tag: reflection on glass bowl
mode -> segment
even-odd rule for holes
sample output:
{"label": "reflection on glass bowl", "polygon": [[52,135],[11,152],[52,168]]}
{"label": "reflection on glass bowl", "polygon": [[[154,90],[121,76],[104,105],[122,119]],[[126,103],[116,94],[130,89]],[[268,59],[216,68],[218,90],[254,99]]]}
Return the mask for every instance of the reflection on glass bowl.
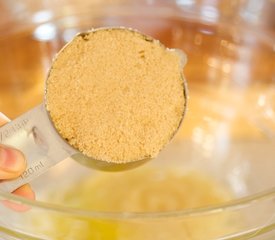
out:
{"label": "reflection on glass bowl", "polygon": [[[0,52],[5,52],[5,59],[0,58],[0,106],[2,111],[10,116],[15,117],[42,101],[44,81],[47,70],[55,53],[77,32],[93,27],[122,25],[135,28],[158,39],[169,47],[184,49],[188,56],[188,63],[184,70],[189,90],[189,104],[187,114],[181,128],[172,143],[153,161],[139,168],[120,173],[103,173],[88,169],[69,159],[63,162],[32,183],[37,193],[37,201],[29,201],[4,193],[0,193],[1,198],[23,203],[31,206],[31,210],[25,213],[17,213],[0,205],[0,226],[4,239],[85,239],[224,239],[249,238],[262,239],[266,236],[274,237],[275,211],[275,194],[274,185],[275,127],[274,40],[262,31],[256,32],[253,28],[223,24],[195,19],[196,14],[183,14],[182,9],[155,7],[143,7],[128,8],[126,4],[123,8],[115,8],[107,16],[104,9],[86,11],[32,26],[24,31],[18,31],[0,38]],[[208,9],[208,15],[213,13]]]}

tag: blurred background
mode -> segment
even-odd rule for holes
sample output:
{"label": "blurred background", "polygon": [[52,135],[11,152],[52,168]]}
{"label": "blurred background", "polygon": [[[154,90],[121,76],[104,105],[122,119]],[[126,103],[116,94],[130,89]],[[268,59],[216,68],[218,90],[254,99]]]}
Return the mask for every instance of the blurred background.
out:
{"label": "blurred background", "polygon": [[[230,1],[224,0],[62,0],[58,1],[52,0],[0,0],[0,110],[11,118],[15,117],[38,104],[43,100],[44,86],[44,81],[52,59],[55,53],[80,30],[85,30],[94,27],[110,25],[126,25],[137,28],[162,40],[167,46],[174,46],[171,33],[179,35],[184,31],[190,32],[192,24],[184,25],[185,30],[179,30],[177,21],[167,17],[160,20],[153,13],[156,8],[163,12],[158,14],[168,14],[185,15],[191,18],[198,18],[203,20],[208,28],[214,30],[213,24],[229,23],[236,25],[244,25],[248,24],[257,27],[257,31],[272,31],[275,27],[275,2],[262,0],[234,0]],[[130,19],[122,16],[124,10],[126,14],[130,8],[134,16]],[[145,15],[150,16],[150,11],[152,16],[150,21],[144,20],[139,16]],[[202,41],[198,35],[194,41]],[[116,17],[119,10],[120,17]],[[211,41],[209,47],[215,43]]]}
{"label": "blurred background", "polygon": [[[108,26],[125,26],[135,28],[158,39],[168,47],[183,49],[189,59],[183,71],[188,83],[189,97],[187,113],[183,123],[172,143],[154,160],[135,170],[114,175],[88,169],[73,161],[67,160],[32,183],[41,205],[31,202],[32,210],[24,214],[15,212],[0,205],[0,227],[1,236],[5,230],[8,239],[134,239],[194,239],[198,240],[213,239],[253,239],[274,239],[275,191],[274,187],[275,125],[275,0],[55,0],[0,0],[0,110],[12,119],[42,102],[44,94],[44,84],[53,57],[76,33],[97,27]],[[168,169],[176,169],[181,176],[171,177]],[[0,193],[0,198],[12,200],[13,196]],[[117,211],[115,221],[112,214],[106,215],[104,211]],[[103,177],[102,187],[98,187],[97,178]],[[68,207],[72,206],[85,211],[72,211]],[[154,169],[155,173],[145,171],[146,167]],[[136,211],[138,205],[139,216],[131,213]],[[194,170],[199,175],[192,178]]]}

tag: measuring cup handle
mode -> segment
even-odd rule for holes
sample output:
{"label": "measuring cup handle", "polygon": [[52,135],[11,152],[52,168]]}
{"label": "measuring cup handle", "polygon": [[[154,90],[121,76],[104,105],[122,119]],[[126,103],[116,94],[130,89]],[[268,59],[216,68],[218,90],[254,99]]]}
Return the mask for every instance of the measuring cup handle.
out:
{"label": "measuring cup handle", "polygon": [[57,133],[50,121],[46,110],[44,104],[42,104],[27,112],[16,119],[6,124],[0,128],[0,143],[4,145],[10,146],[19,150],[24,154],[27,162],[27,168],[17,179],[9,180],[0,181],[0,190],[11,192],[23,185],[31,181],[43,173],[47,171],[47,169],[75,153],[75,150],[68,145]]}

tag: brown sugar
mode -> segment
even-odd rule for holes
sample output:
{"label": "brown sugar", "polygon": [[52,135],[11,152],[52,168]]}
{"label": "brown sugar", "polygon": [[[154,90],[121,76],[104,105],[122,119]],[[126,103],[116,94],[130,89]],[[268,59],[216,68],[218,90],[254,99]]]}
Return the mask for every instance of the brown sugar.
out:
{"label": "brown sugar", "polygon": [[185,87],[182,70],[185,59],[184,55],[176,50],[167,49],[157,41],[134,30],[123,28],[102,28],[78,35],[66,46],[62,50],[54,61],[47,80],[46,106],[51,118],[59,134],[72,146],[84,154],[95,159],[109,162],[122,163],[156,157],[159,152],[170,140],[178,129],[184,114],[186,102]]}

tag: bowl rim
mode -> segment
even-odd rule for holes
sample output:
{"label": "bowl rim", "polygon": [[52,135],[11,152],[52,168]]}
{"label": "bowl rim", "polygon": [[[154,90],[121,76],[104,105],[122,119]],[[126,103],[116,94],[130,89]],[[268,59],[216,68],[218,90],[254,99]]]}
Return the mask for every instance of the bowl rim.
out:
{"label": "bowl rim", "polygon": [[[72,207],[68,207],[61,205],[36,200],[32,200],[2,191],[0,191],[0,200],[7,200],[16,203],[25,205],[31,208],[52,212],[60,213],[65,215],[69,215],[100,219],[115,219],[119,220],[126,219],[151,219],[172,218],[200,216],[218,213],[230,210],[236,210],[251,206],[253,204],[260,204],[267,200],[275,200],[275,186],[266,190],[247,196],[231,200],[224,203],[191,209],[173,211],[159,212],[119,212],[97,211],[81,209]],[[175,9],[171,10],[167,12],[167,6],[158,7],[157,12],[154,8],[154,14],[160,14],[163,18],[163,13],[166,12],[165,17],[169,17],[171,15],[178,18],[183,18],[182,12],[175,12]],[[48,20],[44,22],[35,23],[30,23],[25,27],[32,29],[40,25],[55,21],[59,21],[71,14],[69,10],[67,16],[57,16],[53,19]],[[191,10],[187,10],[184,19],[195,20],[203,22],[198,16],[190,17]],[[85,11],[74,15],[95,12],[98,7],[91,9],[85,9]],[[111,13],[112,15],[115,13],[110,11],[110,7],[104,9],[102,14]],[[206,18],[205,24],[207,25],[218,24]],[[151,9],[136,6],[137,10],[141,8],[147,12],[151,13]],[[130,6],[120,6],[120,8],[126,9]],[[224,26],[224,23],[219,23],[218,26]],[[233,24],[225,24],[225,26],[230,26]],[[247,30],[253,30],[253,27]],[[16,31],[22,29],[13,29]],[[126,16],[128,13],[126,10]]]}
{"label": "bowl rim", "polygon": [[233,210],[237,210],[248,207],[254,204],[261,204],[262,202],[270,200],[270,201],[275,200],[275,187],[249,196],[247,196],[235,199],[222,203],[213,205],[209,205],[205,207],[172,211],[158,212],[121,212],[99,211],[89,210],[72,207],[68,207],[57,204],[34,200],[27,199],[23,197],[6,192],[0,191],[0,196],[1,200],[7,200],[17,204],[22,204],[30,208],[30,209],[34,208],[42,210],[46,210],[52,212],[57,212],[66,215],[78,216],[83,217],[97,219],[111,219],[115,220],[130,219],[146,219],[179,218],[184,218],[188,217],[201,216],[223,212]]}

